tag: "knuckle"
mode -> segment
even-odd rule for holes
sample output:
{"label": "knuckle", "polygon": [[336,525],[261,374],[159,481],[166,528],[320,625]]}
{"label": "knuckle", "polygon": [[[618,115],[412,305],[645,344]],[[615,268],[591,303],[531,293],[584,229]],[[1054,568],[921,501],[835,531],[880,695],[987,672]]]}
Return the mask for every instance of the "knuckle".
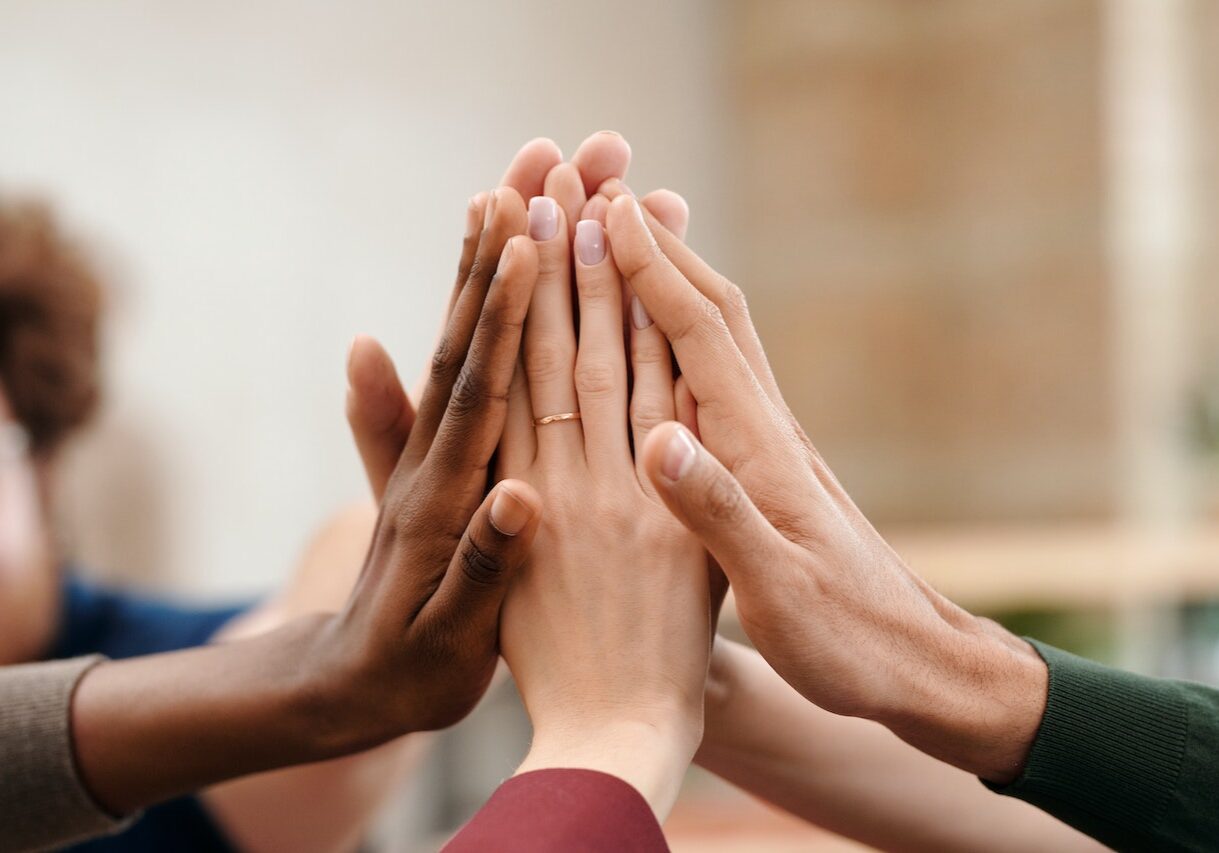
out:
{"label": "knuckle", "polygon": [[[518,315],[522,312],[507,298],[493,296],[484,307],[480,318],[481,332],[488,344],[494,348],[506,340],[519,334],[523,328],[523,319]],[[497,275],[496,282],[500,281]]]}
{"label": "knuckle", "polygon": [[490,278],[496,267],[492,264],[488,264],[487,260],[481,252],[475,254],[467,274],[467,284],[474,283]]}
{"label": "knuckle", "polygon": [[660,335],[651,334],[641,335],[637,334],[632,336],[632,360],[638,366],[649,366],[667,363],[671,358],[667,341]]}
{"label": "knuckle", "polygon": [[433,354],[430,369],[431,379],[435,381],[447,381],[452,374],[455,366],[455,347],[450,333],[446,331],[441,337]]}
{"label": "knuckle", "polygon": [[656,241],[652,241],[647,244],[644,254],[644,263],[650,267],[663,267],[668,264],[668,259],[663,250]]}
{"label": "knuckle", "polygon": [[721,277],[721,298],[720,313],[726,317],[743,318],[748,316],[748,308],[747,299],[742,289],[733,282]]}
{"label": "knuckle", "polygon": [[718,476],[711,479],[704,494],[703,504],[706,515],[712,522],[722,525],[736,525],[743,521],[746,507],[744,495],[736,483],[723,476]]}
{"label": "knuckle", "polygon": [[461,370],[454,384],[449,403],[449,410],[459,415],[475,412],[482,406],[488,396],[483,378],[467,364]]}
{"label": "knuckle", "polygon": [[497,582],[503,571],[503,563],[496,554],[482,547],[471,538],[466,541],[465,547],[461,550],[460,561],[461,568],[467,579],[475,583],[483,585],[491,585]]}
{"label": "knuckle", "polygon": [[672,418],[660,400],[648,399],[644,400],[634,399],[631,404],[631,421],[636,430],[646,432],[650,431],[660,424]]}
{"label": "knuckle", "polygon": [[628,279],[662,270],[663,264],[667,259],[657,243],[650,241],[645,246],[632,249],[628,246],[620,254],[616,252],[615,258],[620,270]]}
{"label": "knuckle", "polygon": [[552,341],[534,343],[526,348],[525,366],[527,375],[531,381],[544,382],[552,381],[571,371],[573,354],[566,347]]}
{"label": "knuckle", "polygon": [[581,298],[587,301],[605,302],[611,298],[620,299],[622,290],[615,276],[590,272],[578,276],[577,281],[578,291]]}
{"label": "knuckle", "polygon": [[700,294],[695,297],[688,312],[671,337],[675,342],[707,334],[724,326],[723,314],[713,302]]}
{"label": "knuckle", "polygon": [[574,379],[577,391],[581,396],[594,397],[604,397],[612,393],[617,387],[617,374],[613,366],[603,361],[587,359],[578,359],[575,370]]}

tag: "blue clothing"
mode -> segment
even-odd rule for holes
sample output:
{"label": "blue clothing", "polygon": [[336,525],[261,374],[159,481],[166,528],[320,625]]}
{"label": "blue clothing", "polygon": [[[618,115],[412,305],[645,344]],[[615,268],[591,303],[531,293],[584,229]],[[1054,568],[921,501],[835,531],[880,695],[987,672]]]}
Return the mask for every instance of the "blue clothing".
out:
{"label": "blue clothing", "polygon": [[[63,586],[58,635],[49,658],[58,659],[98,653],[117,659],[177,650],[206,644],[223,625],[244,611],[248,605],[206,608],[183,607],[81,581],[67,572]],[[195,796],[186,796],[149,808],[129,829],[115,835],[87,841],[64,849],[84,853],[159,853],[164,850],[185,853],[229,853],[235,849]]]}

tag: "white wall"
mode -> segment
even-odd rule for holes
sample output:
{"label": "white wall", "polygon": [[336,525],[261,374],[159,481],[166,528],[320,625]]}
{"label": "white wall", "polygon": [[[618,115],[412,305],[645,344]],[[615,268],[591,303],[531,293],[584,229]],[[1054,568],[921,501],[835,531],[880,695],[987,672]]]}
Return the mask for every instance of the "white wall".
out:
{"label": "white wall", "polygon": [[409,376],[425,361],[453,269],[466,197],[494,181],[520,142],[550,134],[569,152],[585,134],[606,126],[621,130],[635,145],[635,189],[667,185],[684,192],[695,207],[692,239],[715,261],[726,255],[725,126],[718,85],[715,2],[507,3],[52,2],[0,0],[0,193],[40,193],[105,250],[119,288],[110,328],[110,397],[101,428],[80,450],[72,483],[70,535],[86,558],[113,574],[212,596],[264,588],[282,574],[314,525],[340,504],[365,494],[342,416],[344,356],[354,332],[381,335]]}

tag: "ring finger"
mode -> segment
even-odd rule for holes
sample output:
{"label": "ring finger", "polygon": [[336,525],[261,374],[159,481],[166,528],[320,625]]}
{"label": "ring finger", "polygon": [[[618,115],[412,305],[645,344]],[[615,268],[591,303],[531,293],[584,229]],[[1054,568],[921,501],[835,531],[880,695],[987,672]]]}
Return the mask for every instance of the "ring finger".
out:
{"label": "ring finger", "polygon": [[[531,200],[529,208],[529,232],[538,247],[539,273],[525,328],[524,362],[534,417],[539,419],[579,413],[573,376],[576,352],[571,286],[570,244],[564,213],[554,199],[540,195]],[[574,418],[538,425],[538,456],[559,452],[565,454],[583,454],[583,438],[579,423]]]}

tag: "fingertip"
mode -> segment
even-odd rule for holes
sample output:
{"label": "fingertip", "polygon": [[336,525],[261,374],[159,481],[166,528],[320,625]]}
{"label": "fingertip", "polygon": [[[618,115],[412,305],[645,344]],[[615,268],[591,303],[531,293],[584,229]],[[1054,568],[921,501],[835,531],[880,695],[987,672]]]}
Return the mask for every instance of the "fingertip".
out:
{"label": "fingertip", "polygon": [[612,201],[620,196],[625,195],[635,197],[634,193],[625,183],[621,178],[615,177],[610,177],[600,183],[597,189],[597,193],[604,196]]}
{"label": "fingertip", "polygon": [[580,145],[570,161],[578,167],[586,191],[590,196],[599,185],[609,178],[624,178],[632,160],[632,153],[630,145],[622,135],[613,130],[603,130],[589,136]]}
{"label": "fingertip", "polygon": [[365,393],[383,377],[387,362],[392,370],[392,361],[378,340],[369,335],[361,333],[354,337],[349,346],[347,361],[347,374],[349,387],[358,393]]}
{"label": "fingertip", "polygon": [[[645,235],[648,242],[654,242],[650,231],[647,227],[642,215],[642,211],[636,199],[629,195],[623,194],[613,199],[610,203],[606,218],[606,228],[611,232],[623,233],[637,237]],[[623,241],[619,240],[614,242],[616,250]]]}
{"label": "fingertip", "polygon": [[697,457],[697,442],[686,428],[676,421],[667,421],[654,428],[645,439],[642,450],[643,466],[649,477],[658,488],[670,488],[679,480],[688,473]]}
{"label": "fingertip", "polygon": [[503,480],[494,488],[488,519],[491,525],[502,535],[514,537],[527,532],[541,514],[541,498],[533,487],[521,480]]}
{"label": "fingertip", "polygon": [[580,216],[580,220],[596,220],[604,226],[609,207],[609,200],[604,196],[599,194],[595,194],[586,202]]}
{"label": "fingertip", "polygon": [[688,228],[690,216],[690,209],[686,200],[679,194],[670,190],[662,189],[651,192],[642,199],[642,203],[661,225],[680,239],[684,239]]}
{"label": "fingertip", "polygon": [[573,245],[577,262],[577,269],[594,266],[604,261],[607,253],[604,226],[598,219],[585,219],[579,221],[576,226]]}
{"label": "fingertip", "polygon": [[557,162],[563,160],[563,153],[560,146],[550,137],[540,136],[532,139],[525,143],[518,152],[518,156],[525,155],[535,155],[548,160],[552,159]]}
{"label": "fingertip", "polygon": [[620,194],[610,200],[607,216],[611,221],[616,217],[621,217],[627,215],[634,217],[637,216],[638,204],[635,198],[627,194]]}
{"label": "fingertip", "polygon": [[535,241],[526,235],[520,234],[510,238],[505,245],[504,260],[506,268],[514,272],[523,272],[527,274],[531,267],[536,267],[538,260],[537,247]]}
{"label": "fingertip", "polygon": [[562,238],[562,242],[566,243],[568,234],[565,207],[554,198],[543,194],[530,199],[528,207],[529,234],[532,239],[541,243],[551,243]]}
{"label": "fingertip", "polygon": [[467,207],[465,238],[469,240],[478,236],[484,224],[486,208],[490,195],[486,190],[476,194],[469,199]]}

